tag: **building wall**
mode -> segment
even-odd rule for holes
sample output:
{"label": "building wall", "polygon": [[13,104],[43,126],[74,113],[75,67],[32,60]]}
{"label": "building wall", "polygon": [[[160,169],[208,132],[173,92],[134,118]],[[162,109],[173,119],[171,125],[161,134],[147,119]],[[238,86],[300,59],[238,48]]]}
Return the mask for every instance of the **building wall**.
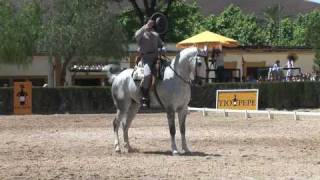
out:
{"label": "building wall", "polygon": [[20,65],[0,64],[0,87],[5,86],[12,86],[14,81],[23,81],[27,80],[31,81],[34,86],[42,86],[46,83],[48,82],[49,68],[48,58],[45,56],[34,56],[32,62],[29,64],[24,66]]}
{"label": "building wall", "polygon": [[4,64],[0,64],[0,76],[48,76],[49,67],[48,58],[45,56],[35,56],[33,59],[32,63],[24,67],[25,66],[12,65]]}

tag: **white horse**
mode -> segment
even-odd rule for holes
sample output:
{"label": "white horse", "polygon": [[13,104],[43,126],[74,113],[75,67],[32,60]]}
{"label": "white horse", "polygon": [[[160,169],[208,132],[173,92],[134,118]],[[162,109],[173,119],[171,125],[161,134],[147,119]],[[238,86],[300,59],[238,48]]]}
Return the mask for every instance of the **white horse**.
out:
{"label": "white horse", "polygon": [[[165,70],[164,75],[164,79],[156,84],[155,89],[157,92],[161,103],[164,107],[167,115],[171,138],[171,147],[173,155],[178,155],[178,152],[175,139],[175,135],[176,131],[175,126],[175,113],[178,113],[179,122],[182,144],[182,153],[190,153],[186,142],[185,133],[185,122],[188,110],[187,110],[191,95],[191,81],[196,77],[205,77],[206,68],[204,59],[199,56],[200,50],[194,47],[182,50]],[[124,152],[130,152],[131,150],[129,143],[128,131],[131,123],[139,109],[141,94],[139,86],[134,81],[132,77],[133,69],[128,69],[121,72],[120,74],[116,75],[109,73],[110,71],[106,69],[110,82],[112,82],[112,95],[117,111],[117,113],[113,123],[115,138],[115,152],[121,152],[120,148],[118,130],[121,123],[123,129],[124,147]]]}

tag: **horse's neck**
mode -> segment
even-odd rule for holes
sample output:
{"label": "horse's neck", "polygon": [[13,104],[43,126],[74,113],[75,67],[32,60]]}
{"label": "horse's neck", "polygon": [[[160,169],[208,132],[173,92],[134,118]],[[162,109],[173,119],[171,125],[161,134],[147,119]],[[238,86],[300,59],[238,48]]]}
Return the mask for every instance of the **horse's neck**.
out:
{"label": "horse's neck", "polygon": [[[190,71],[189,66],[188,68],[190,62],[189,62],[186,60],[182,61],[178,59],[174,59],[171,64],[171,66],[174,70],[176,73],[173,74],[173,77],[184,78],[184,80],[188,81],[190,78]],[[178,77],[179,76],[181,77]]]}

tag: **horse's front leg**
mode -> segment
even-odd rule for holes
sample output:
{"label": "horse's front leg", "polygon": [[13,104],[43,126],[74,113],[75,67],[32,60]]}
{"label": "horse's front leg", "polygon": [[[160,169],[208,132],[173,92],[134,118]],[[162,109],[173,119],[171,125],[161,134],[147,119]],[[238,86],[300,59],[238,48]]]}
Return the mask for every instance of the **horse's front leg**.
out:
{"label": "horse's front leg", "polygon": [[175,135],[176,131],[175,126],[175,112],[167,112],[167,116],[169,128],[171,139],[171,143],[172,155],[178,155],[178,152],[175,139]]}
{"label": "horse's front leg", "polygon": [[188,112],[187,108],[185,108],[179,112],[178,113],[179,124],[181,137],[182,147],[182,152],[180,153],[185,154],[189,154],[190,152],[190,151],[187,145],[185,134],[186,129],[185,126],[186,119],[187,115],[187,110]]}

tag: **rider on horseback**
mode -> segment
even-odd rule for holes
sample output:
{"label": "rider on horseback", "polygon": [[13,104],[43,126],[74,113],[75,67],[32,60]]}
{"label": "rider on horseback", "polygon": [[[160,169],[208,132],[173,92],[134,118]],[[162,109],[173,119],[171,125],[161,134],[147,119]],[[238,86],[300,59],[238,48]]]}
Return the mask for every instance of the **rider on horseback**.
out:
{"label": "rider on horseback", "polygon": [[158,48],[161,48],[164,44],[159,35],[154,29],[155,23],[153,20],[149,20],[146,24],[136,31],[135,36],[136,39],[139,47],[139,54],[141,57],[142,62],[144,67],[144,77],[141,88],[142,96],[142,107],[148,107],[150,106],[149,95],[149,90],[151,86],[152,82],[152,78],[156,73],[155,67],[158,59]]}

